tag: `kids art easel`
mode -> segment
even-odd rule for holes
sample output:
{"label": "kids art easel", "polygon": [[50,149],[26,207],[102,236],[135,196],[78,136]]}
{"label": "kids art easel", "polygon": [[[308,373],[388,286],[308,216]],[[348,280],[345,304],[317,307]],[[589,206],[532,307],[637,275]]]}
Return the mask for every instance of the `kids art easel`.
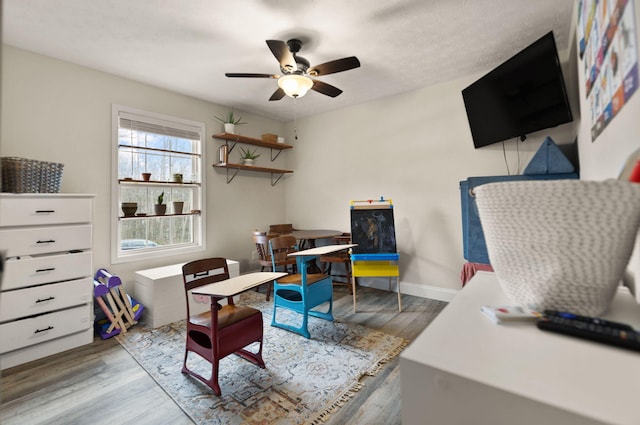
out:
{"label": "kids art easel", "polygon": [[392,290],[391,284],[392,278],[396,278],[399,311],[402,311],[399,271],[399,256],[396,245],[395,230],[392,201],[382,197],[378,200],[355,200],[350,202],[351,218],[351,231],[352,243],[357,244],[351,251],[352,273],[352,285],[354,312],[356,311],[356,277],[389,277],[389,290]]}
{"label": "kids art easel", "polygon": [[96,317],[95,326],[102,339],[106,339],[117,334],[126,332],[128,328],[136,324],[141,315],[144,307],[131,298],[126,293],[119,277],[109,273],[104,269],[99,269],[94,276],[94,297],[97,303],[106,317],[103,319]]}

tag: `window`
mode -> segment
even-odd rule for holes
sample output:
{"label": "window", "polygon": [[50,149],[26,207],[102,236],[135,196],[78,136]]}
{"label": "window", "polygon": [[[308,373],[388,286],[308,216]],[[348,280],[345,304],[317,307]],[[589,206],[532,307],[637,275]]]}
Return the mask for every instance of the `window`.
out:
{"label": "window", "polygon": [[[203,205],[204,183],[202,167],[204,124],[114,105],[112,110],[113,120],[113,158],[112,180],[113,184],[112,207],[112,262],[117,263],[180,253],[205,251],[205,229]],[[160,196],[167,212],[157,211],[155,207]],[[123,203],[135,203],[133,207],[124,208]],[[176,203],[182,202],[182,210]]]}

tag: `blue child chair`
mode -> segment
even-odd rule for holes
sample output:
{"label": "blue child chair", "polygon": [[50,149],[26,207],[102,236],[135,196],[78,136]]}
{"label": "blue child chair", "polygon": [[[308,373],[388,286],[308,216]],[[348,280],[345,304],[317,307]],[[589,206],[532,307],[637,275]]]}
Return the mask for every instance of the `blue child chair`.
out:
{"label": "blue child chair", "polygon": [[[296,255],[298,273],[287,275],[274,281],[274,311],[271,325],[301,334],[307,338],[311,338],[308,329],[308,316],[312,316],[333,321],[332,308],[332,300],[333,290],[331,277],[321,273],[307,274],[307,262],[316,261],[317,255]],[[297,240],[292,236],[280,236],[270,240],[269,244],[273,265],[287,257],[289,254],[297,251]],[[277,321],[278,308],[288,309],[302,315],[302,324],[298,326]],[[327,312],[312,310],[321,305],[328,303],[328,308]]]}

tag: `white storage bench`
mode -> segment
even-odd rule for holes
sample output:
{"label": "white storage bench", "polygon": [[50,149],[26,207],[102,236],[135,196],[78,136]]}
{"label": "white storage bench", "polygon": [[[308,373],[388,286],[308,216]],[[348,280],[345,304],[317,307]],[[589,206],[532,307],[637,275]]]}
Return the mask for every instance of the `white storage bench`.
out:
{"label": "white storage bench", "polygon": [[[185,263],[170,265],[135,272],[135,293],[134,298],[144,306],[143,318],[146,323],[154,328],[186,318],[186,310],[183,279],[182,274],[182,267]],[[209,302],[197,303],[190,299],[190,306],[191,314],[197,314],[209,310],[210,306]],[[227,259],[227,263],[230,277],[239,276],[239,262]]]}

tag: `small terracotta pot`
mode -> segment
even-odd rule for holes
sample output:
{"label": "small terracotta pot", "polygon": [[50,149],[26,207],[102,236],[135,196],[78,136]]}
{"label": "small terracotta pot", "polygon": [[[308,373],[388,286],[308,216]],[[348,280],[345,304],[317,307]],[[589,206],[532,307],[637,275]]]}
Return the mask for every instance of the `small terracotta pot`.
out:
{"label": "small terracotta pot", "polygon": [[121,205],[122,210],[125,217],[130,217],[134,216],[136,212],[138,207],[137,202],[123,202]]}
{"label": "small terracotta pot", "polygon": [[173,201],[173,213],[176,214],[182,214],[184,205],[184,202],[182,201]]}
{"label": "small terracotta pot", "polygon": [[154,207],[155,215],[165,215],[166,213],[167,204],[155,204]]}

